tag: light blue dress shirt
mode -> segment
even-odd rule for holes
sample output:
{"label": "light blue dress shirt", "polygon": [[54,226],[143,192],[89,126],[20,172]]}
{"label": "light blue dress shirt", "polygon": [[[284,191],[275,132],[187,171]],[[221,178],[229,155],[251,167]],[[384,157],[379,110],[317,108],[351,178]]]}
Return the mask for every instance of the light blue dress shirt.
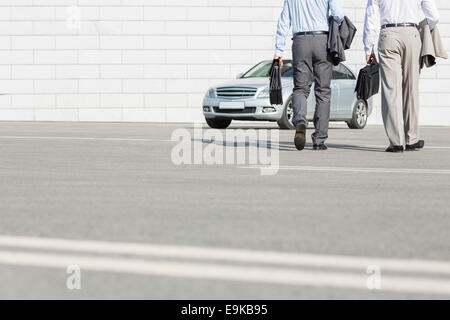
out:
{"label": "light blue dress shirt", "polygon": [[293,34],[300,32],[313,31],[329,31],[329,19],[330,15],[340,24],[344,19],[344,12],[338,0],[285,0],[284,7],[279,20],[276,38],[276,45],[275,56],[283,56],[286,44],[286,38],[292,26]]}

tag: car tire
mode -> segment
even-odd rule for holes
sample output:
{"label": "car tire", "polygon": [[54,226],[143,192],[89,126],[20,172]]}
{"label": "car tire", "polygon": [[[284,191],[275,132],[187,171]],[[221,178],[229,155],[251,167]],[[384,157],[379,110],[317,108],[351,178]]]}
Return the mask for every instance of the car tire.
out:
{"label": "car tire", "polygon": [[295,129],[295,127],[292,122],[293,112],[293,102],[292,97],[290,97],[287,102],[284,109],[283,114],[281,118],[277,123],[280,129],[287,130],[291,130]]}
{"label": "car tire", "polygon": [[206,121],[209,126],[210,127],[214,129],[225,129],[229,127],[232,121],[231,119],[210,119],[206,118]]}
{"label": "car tire", "polygon": [[348,127],[351,129],[363,129],[366,127],[368,118],[368,108],[367,103],[363,100],[358,100],[354,106],[353,115],[351,120],[347,122]]}

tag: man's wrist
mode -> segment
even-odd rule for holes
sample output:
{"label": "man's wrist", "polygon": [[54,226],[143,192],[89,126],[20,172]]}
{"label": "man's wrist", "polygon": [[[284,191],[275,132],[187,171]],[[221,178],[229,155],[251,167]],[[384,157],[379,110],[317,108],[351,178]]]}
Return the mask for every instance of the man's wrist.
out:
{"label": "man's wrist", "polygon": [[366,55],[369,56],[376,53],[374,51],[373,49],[370,49],[366,48],[365,51]]}

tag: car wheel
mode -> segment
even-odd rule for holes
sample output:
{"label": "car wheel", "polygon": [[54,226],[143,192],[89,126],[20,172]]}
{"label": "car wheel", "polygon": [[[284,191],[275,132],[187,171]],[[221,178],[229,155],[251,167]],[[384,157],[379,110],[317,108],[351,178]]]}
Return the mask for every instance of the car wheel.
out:
{"label": "car wheel", "polygon": [[280,129],[292,130],[296,128],[295,127],[292,122],[293,118],[293,101],[291,96],[287,102],[281,119],[277,122]]}
{"label": "car wheel", "polygon": [[347,122],[348,127],[351,129],[364,129],[367,123],[368,117],[368,108],[367,103],[363,100],[358,100],[355,105],[353,113],[353,116],[351,120]]}
{"label": "car wheel", "polygon": [[207,119],[206,117],[206,121],[209,126],[210,127],[214,129],[225,129],[229,127],[232,121],[231,119]]}

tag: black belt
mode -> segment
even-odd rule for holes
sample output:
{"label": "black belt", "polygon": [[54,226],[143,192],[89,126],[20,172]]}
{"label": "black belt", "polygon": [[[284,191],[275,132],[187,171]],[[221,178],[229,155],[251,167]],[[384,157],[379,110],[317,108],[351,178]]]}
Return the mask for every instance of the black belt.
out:
{"label": "black belt", "polygon": [[381,27],[382,29],[396,27],[414,27],[418,28],[418,25],[414,23],[394,23],[392,24],[386,24]]}
{"label": "black belt", "polygon": [[298,36],[311,35],[326,35],[330,33],[326,31],[307,31],[305,32],[299,32],[294,34],[294,36]]}

